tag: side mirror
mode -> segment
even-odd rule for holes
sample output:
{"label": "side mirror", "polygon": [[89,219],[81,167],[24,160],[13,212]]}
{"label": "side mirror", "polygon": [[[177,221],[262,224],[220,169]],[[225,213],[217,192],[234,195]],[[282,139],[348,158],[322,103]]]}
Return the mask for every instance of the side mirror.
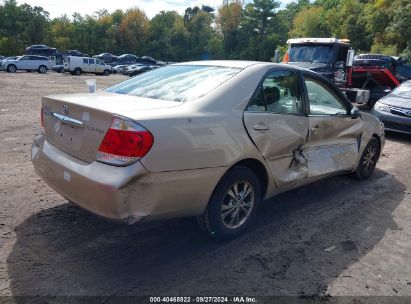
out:
{"label": "side mirror", "polygon": [[360,117],[360,111],[357,107],[353,107],[351,110],[350,114],[352,119],[358,119],[356,118]]}

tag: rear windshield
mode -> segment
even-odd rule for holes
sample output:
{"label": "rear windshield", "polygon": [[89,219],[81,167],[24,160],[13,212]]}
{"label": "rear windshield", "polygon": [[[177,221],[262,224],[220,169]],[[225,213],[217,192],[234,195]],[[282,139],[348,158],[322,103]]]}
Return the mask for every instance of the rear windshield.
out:
{"label": "rear windshield", "polygon": [[207,94],[242,70],[241,69],[228,67],[180,65],[170,66],[161,68],[142,74],[105,90],[108,92],[130,95],[147,98],[181,102],[191,101],[199,98]]}

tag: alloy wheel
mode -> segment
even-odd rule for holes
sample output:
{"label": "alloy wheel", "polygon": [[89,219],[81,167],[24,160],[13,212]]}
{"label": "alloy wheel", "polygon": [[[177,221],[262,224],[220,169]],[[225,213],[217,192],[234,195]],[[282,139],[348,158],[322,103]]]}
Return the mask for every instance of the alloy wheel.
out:
{"label": "alloy wheel", "polygon": [[371,145],[367,148],[367,149],[362,162],[364,175],[367,175],[372,169],[375,165],[376,155],[376,147]]}
{"label": "alloy wheel", "polygon": [[254,188],[249,182],[245,181],[241,181],[234,184],[229,188],[224,197],[221,206],[221,218],[224,226],[230,229],[235,229],[239,227],[245,223],[250,215],[254,205],[255,197]]}

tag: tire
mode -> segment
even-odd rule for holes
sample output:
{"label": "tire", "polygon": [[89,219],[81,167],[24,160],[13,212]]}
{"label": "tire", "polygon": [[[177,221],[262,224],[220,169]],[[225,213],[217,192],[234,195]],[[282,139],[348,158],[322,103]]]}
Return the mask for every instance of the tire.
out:
{"label": "tire", "polygon": [[367,145],[363,152],[361,157],[357,168],[355,172],[355,176],[360,180],[364,180],[369,178],[373,173],[377,163],[380,155],[380,151],[381,147],[377,139],[373,137]]}
{"label": "tire", "polygon": [[[253,221],[255,217],[262,198],[260,182],[254,172],[248,168],[244,167],[235,167],[226,173],[224,177],[220,181],[213,192],[207,207],[203,214],[198,217],[198,222],[201,228],[207,232],[211,236],[218,239],[226,240],[236,238],[246,231]],[[244,192],[249,193],[244,197]]]}
{"label": "tire", "polygon": [[82,74],[82,70],[80,68],[76,68],[74,71],[74,74],[77,75],[81,75]]}
{"label": "tire", "polygon": [[105,76],[109,76],[110,75],[110,71],[109,70],[105,70],[104,73]]}
{"label": "tire", "polygon": [[14,73],[17,71],[17,67],[13,64],[11,64],[7,66],[7,72]]}
{"label": "tire", "polygon": [[48,69],[47,68],[46,66],[42,65],[41,65],[38,70],[38,72],[42,74],[46,74]]}

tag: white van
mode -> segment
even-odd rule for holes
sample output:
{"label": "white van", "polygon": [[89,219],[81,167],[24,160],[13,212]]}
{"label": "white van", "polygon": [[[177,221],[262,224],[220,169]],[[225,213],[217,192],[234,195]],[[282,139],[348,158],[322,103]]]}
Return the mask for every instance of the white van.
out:
{"label": "white van", "polygon": [[69,72],[73,75],[79,75],[83,73],[91,73],[109,76],[112,70],[112,67],[106,64],[99,59],[95,58],[85,57],[67,56],[64,60],[64,71]]}

